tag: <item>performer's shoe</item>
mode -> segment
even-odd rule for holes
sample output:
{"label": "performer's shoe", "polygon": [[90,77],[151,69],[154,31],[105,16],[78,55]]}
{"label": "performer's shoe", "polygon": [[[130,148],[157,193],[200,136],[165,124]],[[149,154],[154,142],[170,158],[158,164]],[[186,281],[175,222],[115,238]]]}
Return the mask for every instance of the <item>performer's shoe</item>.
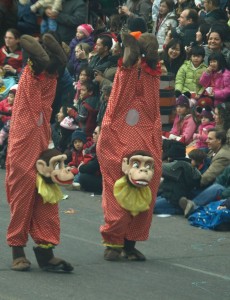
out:
{"label": "performer's shoe", "polygon": [[146,257],[139,251],[135,248],[131,249],[133,250],[129,250],[123,249],[121,255],[122,257],[128,259],[130,261],[145,261],[146,259]]}
{"label": "performer's shoe", "polygon": [[53,35],[49,33],[45,33],[42,37],[43,46],[49,55],[50,57],[51,62],[54,55],[58,60],[61,65],[64,66],[67,64],[67,56],[64,51],[62,47],[58,42]]}
{"label": "performer's shoe", "polygon": [[131,67],[136,64],[138,60],[140,57],[140,48],[138,42],[133,36],[128,33],[122,33],[122,42],[124,47],[123,62],[123,66],[126,67]]}
{"label": "performer's shoe", "polygon": [[33,249],[35,253],[36,258],[39,266],[42,270],[50,272],[57,272],[68,273],[72,271],[74,269],[72,265],[64,260],[59,258],[55,257],[53,253],[53,249],[51,248],[47,248],[49,249],[38,247],[34,247]]}
{"label": "performer's shoe", "polygon": [[29,271],[30,269],[31,264],[29,260],[24,257],[21,257],[14,259],[12,264],[11,269],[15,271]]}
{"label": "performer's shoe", "polygon": [[50,61],[48,54],[46,52],[37,40],[33,37],[29,35],[22,35],[20,39],[20,43],[22,48],[25,50],[29,57],[32,63],[32,68],[36,75],[40,74],[48,65]]}
{"label": "performer's shoe", "polygon": [[106,247],[105,251],[104,252],[104,259],[108,261],[118,261],[122,258],[121,256],[122,248],[116,248],[110,247]]}

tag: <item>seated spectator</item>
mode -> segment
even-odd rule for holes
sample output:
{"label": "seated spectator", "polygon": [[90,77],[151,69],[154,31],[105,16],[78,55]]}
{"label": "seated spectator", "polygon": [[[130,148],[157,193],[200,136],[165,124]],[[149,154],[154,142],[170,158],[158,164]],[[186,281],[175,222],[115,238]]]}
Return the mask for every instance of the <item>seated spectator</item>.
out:
{"label": "seated spectator", "polygon": [[38,35],[40,32],[40,28],[39,19],[37,15],[32,12],[30,8],[31,4],[35,3],[37,1],[35,0],[20,0],[18,1],[17,20],[17,27],[21,34],[36,35]]}
{"label": "seated spectator", "polygon": [[0,129],[11,119],[12,111],[13,106],[16,92],[16,89],[13,89],[11,88],[8,94],[8,97],[0,102]]}
{"label": "seated spectator", "polygon": [[227,23],[227,16],[225,12],[221,9],[220,8],[220,0],[205,0],[203,4],[204,4],[204,8],[206,13],[204,16],[204,19],[206,23],[213,24],[219,22],[221,22],[225,24]]}
{"label": "seated spectator", "polygon": [[183,194],[190,195],[190,193],[194,187],[199,186],[200,176],[201,178],[200,172],[189,163],[185,158],[185,148],[184,151],[184,160],[181,156],[179,161],[176,157],[179,153],[177,154],[180,148],[172,148],[173,152],[168,154],[171,160],[175,158],[176,159],[172,161],[163,163],[162,168],[162,176],[163,180],[160,185],[155,205],[154,212],[156,214],[182,214],[183,212],[179,205],[179,200]]}
{"label": "seated spectator", "polygon": [[18,5],[17,1],[11,0],[1,0],[0,3],[0,47],[2,47],[5,43],[4,37],[5,35],[6,30],[10,28],[16,28],[17,26],[17,13]]}
{"label": "seated spectator", "polygon": [[207,45],[207,35],[209,31],[211,26],[208,24],[204,22],[205,23],[201,23],[196,33],[196,40],[195,44],[201,46]]}
{"label": "seated spectator", "polygon": [[189,46],[196,41],[196,33],[199,26],[198,21],[198,15],[195,9],[186,9],[181,12],[179,19],[178,17],[179,22],[179,26],[177,27],[172,29],[172,37],[175,38],[180,39],[182,42],[183,46]]}
{"label": "seated spectator", "polygon": [[191,151],[188,154],[189,159],[191,160],[191,164],[192,166],[197,168],[200,172],[202,174],[207,170],[210,164],[210,158],[208,158],[206,153],[203,151],[199,149],[195,149]]}
{"label": "seated spectator", "polygon": [[157,38],[159,46],[159,51],[162,51],[167,32],[170,29],[177,26],[177,22],[176,17],[174,10],[174,2],[170,0],[161,0],[160,4],[159,13],[157,20],[155,24],[155,28],[153,29]]}
{"label": "seated spectator", "polygon": [[226,101],[230,95],[230,72],[227,68],[226,60],[225,59],[223,54],[219,53],[213,53],[209,56],[208,61],[209,65],[205,72],[204,71],[200,79],[200,83],[206,90],[210,96],[214,97],[214,106],[218,106],[217,105]]}
{"label": "seated spectator", "polygon": [[202,74],[207,68],[203,61],[204,61],[205,52],[202,46],[193,46],[190,52],[190,60],[185,61],[183,65],[180,68],[177,73],[175,83],[175,90],[180,92],[183,93],[188,91],[193,95],[192,98],[198,99],[203,92],[205,88],[201,85],[199,81]]}
{"label": "seated spectator", "polygon": [[216,106],[214,110],[214,117],[216,125],[216,128],[220,130],[224,130],[226,133],[226,139],[227,137],[226,144],[229,145],[230,145],[230,104],[229,102],[225,102],[227,103],[223,103]]}
{"label": "seated spectator", "polygon": [[19,42],[20,34],[16,29],[12,28],[6,31],[5,36],[5,46],[3,46],[0,50],[0,69],[2,73],[3,73],[5,77],[10,76],[16,76],[21,72],[22,66],[22,53],[21,48]]}
{"label": "seated spectator", "polygon": [[60,123],[65,119],[63,118],[67,117],[67,108],[62,106],[59,111],[56,115],[55,122],[53,123],[51,123],[51,133],[52,141],[54,145],[54,147],[58,149],[59,148],[59,144],[61,139],[61,132]]}
{"label": "seated spectator", "polygon": [[97,116],[97,120],[96,120],[98,125],[101,126],[104,115],[105,114],[108,102],[112,89],[112,85],[103,85],[101,92],[100,104],[99,111]]}
{"label": "seated spectator", "polygon": [[[180,205],[184,212],[185,217],[188,217],[190,213],[194,210],[196,206],[202,206],[207,204],[213,201],[217,200],[220,195],[220,186],[215,193],[214,190],[217,187],[213,184],[218,176],[221,175],[224,170],[230,163],[230,155],[229,148],[226,144],[226,135],[224,131],[219,131],[214,128],[209,130],[208,136],[208,140],[207,140],[210,151],[207,155],[211,158],[211,162],[209,167],[201,176],[200,187],[204,189],[195,197],[194,197],[192,201],[183,196],[180,200]],[[221,191],[222,194],[223,187]]]}
{"label": "seated spectator", "polygon": [[182,42],[178,39],[171,39],[167,45],[166,46],[163,53],[161,55],[161,62],[165,67],[168,73],[172,73],[172,74],[176,75],[180,67],[181,67],[185,60],[186,56],[184,48]]}
{"label": "seated spectator", "polygon": [[186,9],[196,9],[196,4],[195,6],[194,0],[178,0],[177,4],[175,5],[177,6],[176,11],[177,16],[181,16],[179,15]]}
{"label": "seated spectator", "polygon": [[[79,167],[79,170],[80,174],[79,179],[80,187],[84,190],[88,192],[92,192],[97,194],[101,194],[102,192],[102,177],[100,169],[100,166],[98,162],[97,155],[94,155],[92,159],[89,162],[81,164]],[[98,140],[100,132],[100,128],[101,127],[97,126],[94,131],[93,134],[93,140],[95,147]],[[93,148],[96,149],[96,147]]]}
{"label": "seated spectator", "polygon": [[194,141],[196,141],[195,147],[196,149],[200,149],[206,152],[208,152],[208,146],[207,142],[208,134],[209,129],[216,127],[215,126],[212,109],[207,107],[206,110],[204,107],[202,110],[200,116],[201,114],[201,123],[198,128],[198,133],[194,133],[193,138]]}
{"label": "seated spectator", "polygon": [[[93,37],[92,35],[93,31],[93,27],[89,24],[82,24],[77,27],[77,28],[75,37],[72,39],[69,45],[70,51],[69,57],[68,68],[69,69],[71,74],[73,73],[71,68],[74,68],[76,74],[76,68],[77,60],[82,59],[87,59],[87,55],[84,57],[76,57],[76,53],[77,49],[81,49],[81,50],[89,53],[93,49],[94,43]],[[80,48],[75,48],[80,44],[81,44]],[[86,43],[88,47],[85,45]],[[80,53],[77,54],[80,55]]]}
{"label": "seated spectator", "polygon": [[193,134],[195,133],[197,125],[196,124],[191,113],[189,101],[189,99],[185,94],[181,94],[176,101],[176,116],[174,120],[173,126],[170,132],[165,133],[164,136],[167,138],[185,143],[187,146],[192,140]]}

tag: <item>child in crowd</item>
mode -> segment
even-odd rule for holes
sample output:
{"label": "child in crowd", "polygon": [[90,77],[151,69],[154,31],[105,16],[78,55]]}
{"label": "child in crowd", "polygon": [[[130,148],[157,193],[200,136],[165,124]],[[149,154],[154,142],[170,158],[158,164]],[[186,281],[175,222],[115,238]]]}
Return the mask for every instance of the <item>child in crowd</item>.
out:
{"label": "child in crowd", "polygon": [[208,67],[205,72],[204,71],[200,79],[200,83],[206,90],[210,96],[214,97],[214,106],[216,106],[221,103],[225,102],[230,95],[230,72],[227,68],[227,64],[225,59],[222,53],[217,52],[213,52],[208,58]]}
{"label": "child in crowd", "polygon": [[64,119],[67,115],[67,111],[66,107],[62,106],[61,107],[58,113],[56,114],[55,121],[51,126],[51,130],[52,140],[55,148],[58,148],[61,138],[61,129],[60,124]]}
{"label": "child in crowd", "polygon": [[73,117],[70,117],[68,114],[60,123],[60,127],[61,137],[59,143],[58,149],[62,152],[65,152],[70,146],[71,142],[71,138],[73,131],[77,129],[78,126],[77,125]]}
{"label": "child in crowd", "polygon": [[191,113],[190,108],[189,98],[187,97],[189,94],[188,92],[187,95],[183,94],[178,97],[176,101],[176,116],[174,120],[173,126],[170,132],[164,133],[165,137],[170,139],[179,141],[185,143],[187,146],[192,140],[192,138],[197,126],[195,122]]}
{"label": "child in crowd", "polygon": [[210,158],[208,158],[206,153],[203,151],[199,149],[194,149],[188,153],[188,157],[191,159],[191,163],[193,167],[197,168],[200,172],[202,174],[207,170],[210,164]]}
{"label": "child in crowd", "polygon": [[11,119],[12,109],[15,97],[16,91],[16,89],[11,89],[8,94],[7,98],[3,99],[5,100],[0,101],[0,121],[1,125],[0,126],[2,127]]}
{"label": "child in crowd", "polygon": [[78,168],[81,163],[85,162],[86,159],[90,157],[91,160],[93,158],[88,155],[86,156],[88,157],[84,159],[83,149],[88,147],[92,145],[92,140],[90,139],[87,140],[86,134],[79,128],[72,133],[72,144],[73,148],[71,150],[72,159],[68,164],[71,168],[72,166],[71,171],[75,176],[73,182],[73,187],[80,188],[79,180],[79,176],[80,176]]}
{"label": "child in crowd", "polygon": [[207,67],[204,63],[205,52],[203,47],[201,46],[194,46],[196,47],[192,47],[190,54],[190,60],[186,60],[182,66],[180,68],[176,76],[175,87],[175,91],[180,91],[178,92],[183,93],[188,91],[192,94],[192,98],[198,99],[201,94],[203,93],[204,89],[204,88],[199,82],[199,80],[202,74],[207,68]]}
{"label": "child in crowd", "polygon": [[76,93],[74,99],[74,106],[77,107],[77,103],[80,95],[81,84],[84,82],[89,81],[93,81],[94,77],[94,73],[93,69],[88,66],[82,66],[79,73],[79,79],[75,84]]}
{"label": "child in crowd", "polygon": [[87,81],[81,83],[80,95],[77,103],[76,110],[75,112],[73,109],[69,109],[68,113],[75,118],[75,122],[79,125],[78,126],[84,130],[87,136],[87,137],[91,137],[96,126],[96,121],[98,112],[99,104],[99,97],[95,95],[95,87],[92,81]]}
{"label": "child in crowd", "polygon": [[88,66],[88,59],[91,48],[88,43],[79,43],[75,48],[75,58],[73,62],[74,63],[69,64],[69,66],[68,66],[70,74],[77,80],[79,79],[79,77],[80,71],[83,66]]}
{"label": "child in crowd", "polygon": [[[42,21],[40,27],[41,34],[42,34],[48,31],[56,31],[57,29],[57,24],[56,20],[55,20],[59,13],[62,9],[62,0],[39,0],[34,3],[34,4],[30,6],[31,11],[34,13],[35,13],[41,8],[45,9],[48,8],[50,9],[50,17],[45,16],[45,14],[42,15]],[[25,0],[20,0],[23,1]],[[28,0],[27,3],[29,2]]]}
{"label": "child in crowd", "polygon": [[207,137],[208,139],[208,130],[211,128],[215,127],[215,124],[213,114],[211,107],[205,107],[207,108],[203,108],[200,114],[201,118],[201,123],[198,128],[198,133],[194,133],[193,138],[193,140],[196,140],[195,148],[200,149],[206,152],[208,152]]}
{"label": "child in crowd", "polygon": [[69,45],[70,49],[70,53],[68,65],[68,70],[70,65],[73,65],[76,58],[75,55],[75,50],[76,46],[80,43],[84,43],[88,44],[92,49],[94,45],[94,41],[92,35],[92,34],[94,30],[92,26],[89,24],[82,24],[78,26],[76,31],[76,35],[72,40]]}
{"label": "child in crowd", "polygon": [[100,101],[101,102],[100,105],[99,111],[97,117],[97,124],[100,125],[101,125],[103,119],[107,106],[108,102],[112,89],[112,85],[103,85],[102,89],[102,93]]}

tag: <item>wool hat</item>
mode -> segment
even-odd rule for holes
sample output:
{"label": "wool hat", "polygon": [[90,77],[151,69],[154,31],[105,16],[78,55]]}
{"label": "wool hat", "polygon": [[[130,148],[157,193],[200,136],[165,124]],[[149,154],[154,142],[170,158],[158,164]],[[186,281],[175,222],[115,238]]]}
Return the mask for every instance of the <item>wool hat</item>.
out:
{"label": "wool hat", "polygon": [[66,129],[71,130],[75,130],[79,127],[74,123],[74,119],[68,116],[66,117],[61,121],[60,126]]}
{"label": "wool hat", "polygon": [[187,107],[188,109],[190,106],[190,104],[189,99],[186,95],[182,94],[177,98],[176,103],[177,107],[178,105]]}
{"label": "wool hat", "polygon": [[83,32],[86,37],[89,37],[94,30],[92,26],[89,24],[82,24],[78,26],[77,29]]}
{"label": "wool hat", "polygon": [[208,118],[211,122],[212,121],[214,120],[212,111],[211,110],[207,110],[204,108],[203,108],[201,113],[200,116]]}
{"label": "wool hat", "polygon": [[84,131],[83,131],[79,128],[77,128],[72,134],[71,141],[74,142],[75,140],[79,140],[83,142],[85,144],[87,140],[87,137]]}

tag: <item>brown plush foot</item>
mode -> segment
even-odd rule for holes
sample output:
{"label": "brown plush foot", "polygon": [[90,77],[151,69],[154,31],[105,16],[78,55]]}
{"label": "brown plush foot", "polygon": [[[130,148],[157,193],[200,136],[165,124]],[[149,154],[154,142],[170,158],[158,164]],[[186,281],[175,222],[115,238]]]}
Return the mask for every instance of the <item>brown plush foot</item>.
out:
{"label": "brown plush foot", "polygon": [[26,51],[29,57],[32,62],[33,63],[32,68],[36,74],[38,74],[42,72],[48,65],[50,60],[48,55],[41,45],[39,43],[34,37],[27,35],[22,35],[20,39],[20,43],[22,48]]}
{"label": "brown plush foot", "polygon": [[136,64],[140,56],[140,48],[137,40],[131,35],[127,33],[122,33],[122,42],[125,48],[124,50],[123,61],[123,66],[128,67],[130,67]]}
{"label": "brown plush foot", "polygon": [[15,271],[29,271],[30,269],[31,264],[29,260],[28,260],[24,257],[20,257],[15,259],[14,258],[11,269]]}
{"label": "brown plush foot", "polygon": [[117,248],[107,247],[104,252],[104,259],[108,261],[117,261],[121,259],[121,256],[122,248]]}
{"label": "brown plush foot", "polygon": [[135,248],[131,249],[133,250],[128,251],[124,249],[123,250],[121,256],[122,254],[122,257],[127,259],[131,261],[145,261],[146,259],[146,257],[139,251]]}
{"label": "brown plush foot", "polygon": [[55,39],[53,35],[49,33],[45,33],[42,37],[43,45],[46,50],[50,56],[50,58],[51,60],[53,55],[56,56],[59,61],[61,65],[65,66],[67,62],[67,57],[63,49],[56,39]]}

